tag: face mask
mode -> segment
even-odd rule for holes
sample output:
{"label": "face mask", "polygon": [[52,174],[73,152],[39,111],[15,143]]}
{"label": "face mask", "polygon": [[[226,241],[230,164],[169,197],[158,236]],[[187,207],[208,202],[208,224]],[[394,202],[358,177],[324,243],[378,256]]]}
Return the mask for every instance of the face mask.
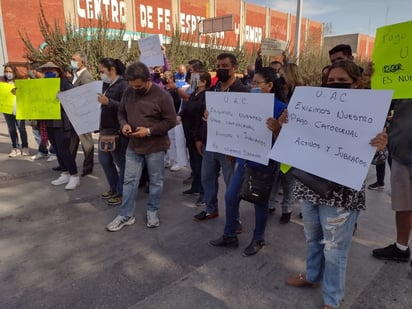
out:
{"label": "face mask", "polygon": [[227,82],[230,78],[231,76],[229,74],[229,69],[218,69],[217,72],[217,76],[220,81],[224,83],[225,82]]}
{"label": "face mask", "polygon": [[259,87],[255,87],[251,89],[250,92],[253,93],[261,93],[261,88]]}
{"label": "face mask", "polygon": [[147,91],[145,87],[139,89],[135,89],[135,93],[140,96],[141,96],[145,95],[146,91]]}
{"label": "face mask", "polygon": [[14,74],[12,73],[5,73],[4,76],[7,80],[13,80],[14,76]]}
{"label": "face mask", "polygon": [[27,74],[30,79],[32,79],[36,78],[36,77],[33,71],[28,71],[28,74]]}
{"label": "face mask", "polygon": [[351,88],[352,83],[331,83],[327,84],[323,84],[322,87],[333,88],[344,88],[348,89]]}
{"label": "face mask", "polygon": [[77,70],[78,69],[78,65],[77,61],[73,60],[71,60],[70,64],[72,69]]}
{"label": "face mask", "polygon": [[44,77],[47,78],[53,78],[57,77],[57,74],[54,72],[45,72]]}
{"label": "face mask", "polygon": [[105,83],[111,83],[111,79],[107,76],[108,75],[104,73],[100,73],[100,79]]}
{"label": "face mask", "polygon": [[161,77],[161,73],[157,72],[154,73],[154,78],[159,79]]}

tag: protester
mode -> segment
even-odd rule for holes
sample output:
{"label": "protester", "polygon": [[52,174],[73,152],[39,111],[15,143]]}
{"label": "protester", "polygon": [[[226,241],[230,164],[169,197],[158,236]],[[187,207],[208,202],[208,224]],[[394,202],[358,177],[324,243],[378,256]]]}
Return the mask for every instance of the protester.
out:
{"label": "protester", "polygon": [[[58,179],[51,181],[51,184],[55,186],[66,184],[65,189],[68,190],[72,190],[80,185],[80,179],[78,175],[77,167],[75,157],[70,148],[71,141],[76,134],[72,125],[62,105],[60,106],[61,112],[61,116],[60,120],[46,120],[47,132],[48,137],[56,153],[57,159],[62,172]],[[48,62],[38,68],[44,73],[45,78],[60,78],[60,91],[65,91],[73,88],[73,86],[63,73],[59,66],[52,62]]]}
{"label": "protester", "polygon": [[391,194],[392,208],[395,212],[396,226],[396,242],[384,248],[375,249],[372,253],[375,258],[386,260],[393,260],[403,262],[408,262],[410,258],[409,240],[412,227],[412,120],[412,99],[398,99],[393,101],[394,113],[388,130],[389,136],[389,141],[388,148],[392,158],[391,171]]}
{"label": "protester", "polygon": [[130,138],[126,154],[126,166],[123,190],[123,198],[118,216],[106,226],[107,230],[113,232],[118,231],[125,226],[135,223],[134,211],[138,186],[144,163],[147,165],[149,177],[149,199],[147,205],[147,227],[154,228],[160,225],[158,214],[163,185],[164,173],[164,158],[165,152],[169,147],[168,131],[176,125],[176,115],[170,95],[151,81],[149,69],[143,63],[139,62],[126,67],[125,77],[129,82],[129,86],[124,93],[119,108],[118,116],[122,133]]}
{"label": "protester", "polygon": [[202,153],[197,150],[196,145],[196,138],[199,134],[199,131],[203,121],[203,116],[206,109],[206,104],[205,91],[210,87],[211,81],[211,75],[206,71],[200,71],[198,77],[196,91],[192,93],[184,107],[178,114],[178,121],[182,121],[186,141],[186,145],[188,150],[191,170],[192,170],[192,181],[190,189],[184,191],[183,195],[199,194],[199,198],[196,202],[197,207],[204,205],[204,193],[201,179],[202,159]]}
{"label": "protester", "polygon": [[[5,119],[7,124],[9,134],[11,141],[12,149],[7,157],[14,158],[21,155],[26,156],[31,155],[29,154],[27,133],[25,125],[25,120],[16,120],[16,103],[15,101],[13,108],[12,114],[3,113]],[[4,65],[4,74],[2,82],[3,82],[15,85],[14,84],[15,79],[21,78],[19,73],[15,65],[8,63]],[[19,144],[19,137],[17,131],[20,135],[20,140],[21,144]],[[12,93],[15,94],[15,92]]]}
{"label": "protester", "polygon": [[[75,156],[76,156],[80,139],[84,155],[83,168],[81,176],[85,176],[93,172],[94,160],[94,143],[92,135],[92,131],[88,133],[80,134],[78,137],[73,135],[72,146],[72,150]],[[71,66],[74,72],[72,84],[76,87],[81,86],[94,81],[94,80],[87,68],[87,57],[85,53],[81,51],[78,51],[73,54],[71,62]]]}
{"label": "protester", "polygon": [[[218,200],[217,196],[219,187],[218,180],[221,169],[225,184],[228,185],[233,174],[235,162],[234,158],[220,153],[210,151],[206,151],[207,127],[207,121],[204,121],[200,129],[200,133],[196,140],[196,146],[199,152],[202,152],[202,165],[201,169],[202,181],[202,185],[204,192],[205,209],[193,217],[197,221],[201,221],[215,218],[219,216],[218,205]],[[235,55],[228,53],[222,53],[217,56],[216,65],[216,70],[219,81],[214,87],[210,88],[210,91],[221,92],[249,92],[249,90],[236,76],[236,71],[238,67],[238,63]],[[237,215],[237,232],[241,234],[242,228],[241,223],[239,219],[239,215]]]}
{"label": "protester", "polygon": [[[339,185],[334,190],[332,198],[324,198],[299,182],[295,188],[295,195],[301,202],[305,235],[307,244],[306,263],[307,270],[306,274],[299,274],[286,280],[287,284],[296,287],[319,287],[322,283],[322,289],[324,308],[338,308],[344,298],[346,275],[346,267],[355,224],[360,210],[365,208],[365,192],[364,187],[358,191]],[[339,61],[332,64],[328,72],[327,86],[338,88],[363,88],[361,73],[358,66],[350,61]],[[379,133],[371,140],[370,145],[380,150],[385,148],[387,141],[387,133]]]}
{"label": "protester", "polygon": [[125,155],[128,143],[128,137],[120,133],[120,127],[117,115],[120,101],[124,92],[128,86],[128,82],[123,77],[125,66],[119,59],[108,58],[104,58],[99,61],[99,67],[100,77],[103,82],[102,92],[98,95],[97,99],[101,106],[101,111],[99,131],[101,137],[110,136],[114,137],[114,145],[115,149],[113,151],[101,149],[100,142],[99,147],[98,157],[109,185],[109,190],[102,194],[102,198],[107,199],[108,205],[114,206],[122,203],[122,192],[125,167]]}
{"label": "protester", "polygon": [[[236,235],[236,220],[239,212],[240,200],[239,194],[242,184],[245,170],[245,166],[255,169],[262,172],[272,173],[274,174],[279,165],[277,162],[272,161],[267,165],[260,164],[255,162],[237,158],[237,167],[229,184],[225,195],[226,209],[226,221],[223,235],[219,238],[215,240],[209,241],[209,245],[221,247],[238,247],[238,239]],[[265,244],[264,235],[268,214],[268,201],[263,204],[254,204],[255,214],[255,228],[253,234],[252,240],[243,253],[244,256],[250,256],[256,254]],[[275,71],[271,68],[264,68],[254,74],[252,85],[259,88],[262,93],[274,93],[276,88],[276,82]],[[276,125],[278,118],[286,107],[286,104],[280,101],[275,97],[273,115],[268,120],[268,129],[273,129],[273,134],[276,138],[280,130],[280,124]]]}

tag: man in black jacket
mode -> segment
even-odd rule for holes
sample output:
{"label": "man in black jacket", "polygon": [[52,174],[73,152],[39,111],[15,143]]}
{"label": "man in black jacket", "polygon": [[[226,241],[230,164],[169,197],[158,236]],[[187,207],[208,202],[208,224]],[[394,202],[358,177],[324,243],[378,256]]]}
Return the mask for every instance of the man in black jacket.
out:
{"label": "man in black jacket", "polygon": [[[223,154],[205,150],[206,142],[206,121],[202,126],[200,136],[196,138],[197,149],[203,149],[203,156],[201,173],[202,183],[204,194],[205,209],[193,217],[197,221],[201,221],[218,217],[218,202],[217,198],[218,190],[218,179],[221,169],[226,186],[228,185],[233,174],[235,162],[233,158]],[[235,75],[238,65],[236,57],[230,53],[223,53],[217,56],[216,68],[217,76],[219,80],[215,86],[210,89],[210,91],[239,92],[249,92],[248,87],[243,84]],[[241,232],[241,225],[238,219],[238,225],[237,232]]]}

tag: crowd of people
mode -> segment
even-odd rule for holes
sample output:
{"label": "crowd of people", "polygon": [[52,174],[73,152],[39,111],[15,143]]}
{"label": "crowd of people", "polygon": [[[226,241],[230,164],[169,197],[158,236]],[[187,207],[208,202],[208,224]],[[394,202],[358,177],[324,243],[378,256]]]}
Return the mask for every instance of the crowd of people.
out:
{"label": "crowd of people", "polygon": [[[268,215],[276,209],[278,191],[282,191],[280,224],[290,223],[294,201],[300,201],[307,247],[305,272],[286,278],[286,284],[296,287],[322,287],[324,308],[338,308],[342,303],[345,289],[347,261],[353,234],[360,211],[365,209],[365,185],[358,191],[336,184],[332,196],[325,198],[293,177],[290,168],[272,160],[266,165],[206,150],[208,114],[206,106],[206,91],[274,93],[274,112],[267,116],[266,124],[274,144],[283,124],[288,122],[287,106],[296,87],[304,85],[298,65],[289,62],[286,57],[265,67],[259,52],[255,63],[248,66],[243,78],[237,77],[238,61],[232,53],[220,53],[216,60],[216,77],[211,75],[200,60],[193,59],[173,73],[165,55],[164,66],[150,68],[139,61],[126,67],[119,59],[106,58],[100,59],[98,70],[104,87],[96,97],[101,109],[98,148],[98,158],[106,178],[108,190],[100,195],[111,206],[120,205],[118,214],[105,228],[113,233],[135,223],[136,199],[139,185],[146,185],[148,190],[146,226],[153,229],[160,225],[159,212],[166,166],[175,172],[189,161],[192,176],[185,182],[191,186],[182,195],[198,195],[196,205],[204,208],[193,217],[198,222],[219,217],[218,193],[220,173],[226,186],[224,203],[225,223],[221,236],[208,242],[210,246],[235,248],[239,246],[237,235],[242,232],[240,208],[240,192],[246,168],[274,175],[271,194],[265,201],[254,203],[255,225],[250,244],[243,250],[243,256],[253,256],[265,246],[265,231]],[[378,132],[369,144],[381,152],[387,147],[391,156],[392,206],[396,213],[397,238],[395,243],[384,248],[372,250],[375,258],[406,262],[410,261],[409,239],[412,223],[412,121],[412,103],[410,99],[393,101],[386,131]],[[61,105],[61,119],[34,121],[33,129],[38,145],[38,153],[33,156],[33,160],[46,158],[49,152],[55,154],[61,175],[50,183],[55,186],[65,185],[65,190],[73,190],[80,185],[80,177],[93,173],[94,142],[92,132],[77,135],[69,118]],[[350,45],[340,44],[329,51],[331,64],[319,71],[323,87],[361,89],[366,89],[373,70],[365,70],[355,64]],[[30,78],[60,78],[60,92],[95,81],[87,67],[87,56],[83,51],[73,53],[69,71],[52,62],[32,66]],[[15,107],[11,114],[4,114],[8,127],[11,144],[10,158],[29,155],[28,139],[24,120],[16,120]],[[12,84],[21,76],[12,64],[5,64],[3,82]],[[382,189],[385,166],[377,166],[378,181],[368,186],[369,189]],[[82,173],[77,170],[76,157],[80,141],[84,154]]]}

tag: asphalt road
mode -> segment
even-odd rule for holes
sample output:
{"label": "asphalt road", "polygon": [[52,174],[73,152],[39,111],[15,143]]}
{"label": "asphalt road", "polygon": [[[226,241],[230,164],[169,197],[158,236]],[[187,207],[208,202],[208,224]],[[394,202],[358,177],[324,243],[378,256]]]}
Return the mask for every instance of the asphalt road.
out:
{"label": "asphalt road", "polygon": [[[239,237],[240,249],[213,248],[207,245],[207,241],[222,235],[224,222],[223,185],[220,194],[220,217],[206,222],[194,222],[193,215],[202,210],[194,205],[196,197],[185,197],[180,193],[186,188],[181,182],[191,173],[187,169],[176,172],[167,171],[160,213],[161,226],[155,229],[148,229],[144,223],[147,194],[140,190],[137,200],[136,223],[116,233],[106,232],[105,225],[117,215],[117,208],[108,206],[99,196],[108,188],[96,155],[95,173],[82,178],[80,188],[70,192],[50,185],[50,181],[58,177],[58,173],[50,169],[57,163],[44,160],[31,161],[29,157],[9,158],[10,144],[4,120],[0,120],[0,309],[59,308],[81,309],[98,308],[241,308],[322,308],[321,289],[298,289],[284,285],[285,277],[305,271],[305,243],[302,223],[298,216],[299,204],[295,205],[291,223],[279,225],[280,208],[269,219],[266,235],[267,245],[254,257],[242,257],[242,251],[251,240],[253,228],[253,208],[248,202],[241,205],[241,216],[244,231]],[[394,214],[390,208],[390,189],[388,175],[384,191],[367,191],[367,210],[361,214],[349,258],[345,301],[342,308],[412,308],[412,275],[410,265],[376,260],[371,255],[371,249],[395,242]],[[372,167],[366,181],[370,184],[376,178]],[[28,127],[31,150],[34,155],[35,149],[30,127]],[[78,165],[82,164],[82,156],[79,152]]]}

